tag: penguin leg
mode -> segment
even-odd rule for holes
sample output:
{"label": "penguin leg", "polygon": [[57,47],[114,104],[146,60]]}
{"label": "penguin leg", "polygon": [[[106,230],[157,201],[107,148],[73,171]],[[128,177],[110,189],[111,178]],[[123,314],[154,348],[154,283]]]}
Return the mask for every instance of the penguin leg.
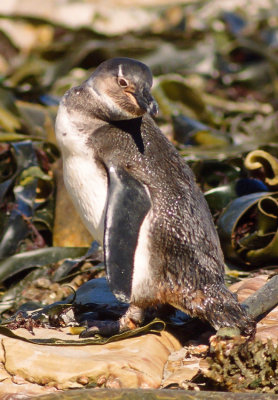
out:
{"label": "penguin leg", "polygon": [[145,310],[133,304],[131,304],[125,314],[117,321],[94,321],[92,325],[80,334],[80,337],[84,338],[87,337],[91,337],[97,334],[108,337],[131,330],[135,329],[141,325],[144,319]]}

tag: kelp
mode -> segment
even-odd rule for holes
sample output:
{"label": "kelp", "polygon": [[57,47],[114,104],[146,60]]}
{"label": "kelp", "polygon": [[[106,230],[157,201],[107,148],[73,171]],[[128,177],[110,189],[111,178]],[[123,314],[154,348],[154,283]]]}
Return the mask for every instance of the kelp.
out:
{"label": "kelp", "polygon": [[[5,289],[0,300],[0,315],[7,312],[11,315],[25,303],[48,304],[53,302],[56,298],[63,299],[67,293],[69,291],[57,284],[52,274],[59,271],[59,266],[63,267],[64,263],[71,262],[76,266],[81,267],[85,261],[84,256],[87,250],[86,248],[74,247],[48,247],[21,253],[8,257],[0,261],[0,280],[3,288]],[[75,275],[66,277],[66,272],[62,269],[58,275],[68,282],[71,281]],[[87,274],[92,277],[104,268],[99,267],[94,270],[88,270]],[[78,275],[83,274],[79,270]],[[42,283],[45,279],[47,283]]]}
{"label": "kelp", "polygon": [[260,192],[240,197],[231,202],[220,217],[218,221],[218,229],[223,248],[227,258],[249,265],[265,265],[270,264],[276,261],[278,256],[277,249],[277,201],[278,195],[275,193],[270,194],[266,192]]}
{"label": "kelp", "polygon": [[[0,255],[2,258],[13,254],[24,246],[28,248],[29,235],[32,239],[34,243],[30,246],[45,247],[45,240],[37,228],[42,230],[52,225],[53,217],[53,180],[46,166],[40,163],[40,154],[42,154],[42,149],[38,150],[30,140],[11,144],[12,155],[16,167],[9,181],[9,190],[13,183],[13,197],[10,196],[6,180],[0,185],[4,186],[7,197],[3,196],[2,201],[6,205],[6,209],[2,216],[5,222],[2,226],[0,250]],[[14,198],[11,209],[8,213],[7,207],[12,198]],[[37,223],[39,220],[39,227]]]}
{"label": "kelp", "polygon": [[[55,337],[55,333],[53,330],[53,336],[49,338],[36,338],[36,334],[34,337],[27,338],[21,335],[15,331],[10,329],[6,326],[0,325],[0,333],[6,336],[26,341],[31,343],[43,345],[70,346],[74,345],[76,346],[97,344],[105,344],[125,339],[139,335],[149,333],[158,333],[162,331],[165,327],[165,323],[158,319],[156,319],[151,322],[145,325],[139,327],[133,330],[124,332],[108,337],[104,337],[100,335],[96,335],[90,338],[84,338],[82,339],[75,334],[80,332],[79,330],[73,331],[75,335],[72,335],[72,339],[66,332],[64,339],[59,338]],[[36,326],[33,322],[32,329],[42,326],[40,325]],[[28,320],[25,315],[25,317],[23,317],[25,325]]]}
{"label": "kelp", "polygon": [[44,265],[53,263],[66,258],[72,258],[80,256],[86,253],[87,249],[83,247],[79,248],[64,247],[45,247],[47,248],[38,249],[30,251],[20,253],[7,258],[0,261],[0,283],[11,277],[24,270],[36,267],[37,268]]}
{"label": "kelp", "polygon": [[[67,299],[33,310],[35,304],[31,304],[31,310],[24,305],[11,317],[0,324],[0,333],[4,335],[38,344],[51,345],[75,345],[98,344],[104,344],[149,332],[157,333],[165,329],[166,323],[158,318],[148,321],[142,326],[130,331],[124,332],[110,336],[104,337],[96,333],[93,337],[87,338],[80,338],[79,335],[88,325],[90,321],[99,320],[117,320],[126,312],[128,305],[124,303],[119,302],[108,287],[107,282],[105,278],[98,278],[90,281],[81,286],[76,293],[72,293]],[[36,328],[48,328],[52,329],[53,334],[44,338],[40,336],[36,338]],[[61,331],[62,328],[72,326],[70,330],[66,330],[63,338],[59,337],[55,337],[55,329]],[[19,328],[23,328],[31,333],[28,338]]]}
{"label": "kelp", "polygon": [[200,145],[204,147],[219,148],[227,146],[231,142],[230,138],[226,135],[199,122],[183,115],[174,116],[172,117],[173,121],[174,134],[173,139],[177,141],[186,145]]}
{"label": "kelp", "polygon": [[218,390],[225,390],[235,392],[250,392],[252,391],[264,393],[278,393],[278,389],[277,385],[278,381],[278,351],[277,346],[270,339],[266,344],[258,340],[254,341],[247,341],[240,337],[234,338],[231,340],[224,340],[220,337],[215,337],[211,340],[209,357],[207,359],[209,367],[205,374],[209,379],[213,387]]}
{"label": "kelp", "polygon": [[278,303],[278,276],[276,274],[266,282],[264,286],[263,286],[252,295],[247,298],[242,304],[250,316],[258,321],[268,312],[274,308]]}
{"label": "kelp", "polygon": [[244,163],[245,167],[249,169],[253,175],[261,177],[256,183],[261,181],[263,186],[261,188],[271,190],[268,192],[260,191],[257,184],[257,190],[252,189],[253,193],[244,195],[236,198],[228,205],[219,217],[218,224],[219,234],[225,254],[229,259],[248,265],[265,265],[273,263],[277,260],[278,252],[278,192],[272,192],[276,187],[276,182],[278,171],[278,160],[270,154],[262,150],[255,150],[247,155]]}
{"label": "kelp", "polygon": [[265,182],[271,190],[278,189],[278,159],[267,152],[262,150],[256,150],[251,152],[246,156],[244,164],[246,168],[254,174],[261,174]]}

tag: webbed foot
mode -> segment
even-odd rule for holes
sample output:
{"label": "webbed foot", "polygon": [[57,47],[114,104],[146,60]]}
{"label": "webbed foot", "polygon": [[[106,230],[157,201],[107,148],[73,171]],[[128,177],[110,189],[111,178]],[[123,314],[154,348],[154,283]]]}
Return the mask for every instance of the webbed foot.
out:
{"label": "webbed foot", "polygon": [[83,338],[92,337],[98,334],[105,337],[109,337],[114,335],[120,333],[120,327],[119,320],[117,321],[94,321],[92,326],[90,326],[85,330],[80,333],[80,337]]}
{"label": "webbed foot", "polygon": [[138,328],[142,324],[144,317],[144,310],[141,308],[134,305],[130,305],[126,313],[117,321],[93,321],[91,325],[79,335],[83,338],[95,336],[97,334],[107,337],[115,335],[120,333]]}

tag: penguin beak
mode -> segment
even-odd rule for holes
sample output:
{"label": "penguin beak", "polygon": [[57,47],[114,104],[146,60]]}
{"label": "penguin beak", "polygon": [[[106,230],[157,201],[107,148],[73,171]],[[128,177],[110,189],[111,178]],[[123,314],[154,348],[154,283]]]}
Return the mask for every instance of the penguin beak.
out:
{"label": "penguin beak", "polygon": [[157,115],[158,111],[158,104],[150,93],[149,89],[145,87],[142,88],[144,89],[138,90],[135,94],[134,92],[134,96],[140,108],[146,112],[147,112],[152,116],[153,116]]}

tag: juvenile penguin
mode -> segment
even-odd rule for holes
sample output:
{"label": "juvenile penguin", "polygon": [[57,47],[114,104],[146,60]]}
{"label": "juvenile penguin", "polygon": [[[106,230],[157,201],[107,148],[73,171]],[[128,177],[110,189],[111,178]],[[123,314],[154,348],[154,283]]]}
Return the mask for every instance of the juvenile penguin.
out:
{"label": "juvenile penguin", "polygon": [[238,327],[243,334],[249,335],[253,329],[253,323],[236,299],[224,284],[224,261],[218,238],[209,209],[202,193],[196,183],[192,172],[173,146],[161,132],[151,117],[158,112],[158,106],[151,94],[152,76],[150,69],[141,62],[127,58],[114,58],[102,63],[84,83],[67,91],[60,104],[56,121],[56,135],[62,153],[65,184],[75,206],[93,237],[103,244],[107,276],[112,291],[122,301],[130,303],[127,313],[117,322],[97,323],[86,331],[87,336],[97,331],[107,334],[134,328],[142,322],[146,307],[167,303],[193,316],[207,321],[216,329],[227,326]]}

